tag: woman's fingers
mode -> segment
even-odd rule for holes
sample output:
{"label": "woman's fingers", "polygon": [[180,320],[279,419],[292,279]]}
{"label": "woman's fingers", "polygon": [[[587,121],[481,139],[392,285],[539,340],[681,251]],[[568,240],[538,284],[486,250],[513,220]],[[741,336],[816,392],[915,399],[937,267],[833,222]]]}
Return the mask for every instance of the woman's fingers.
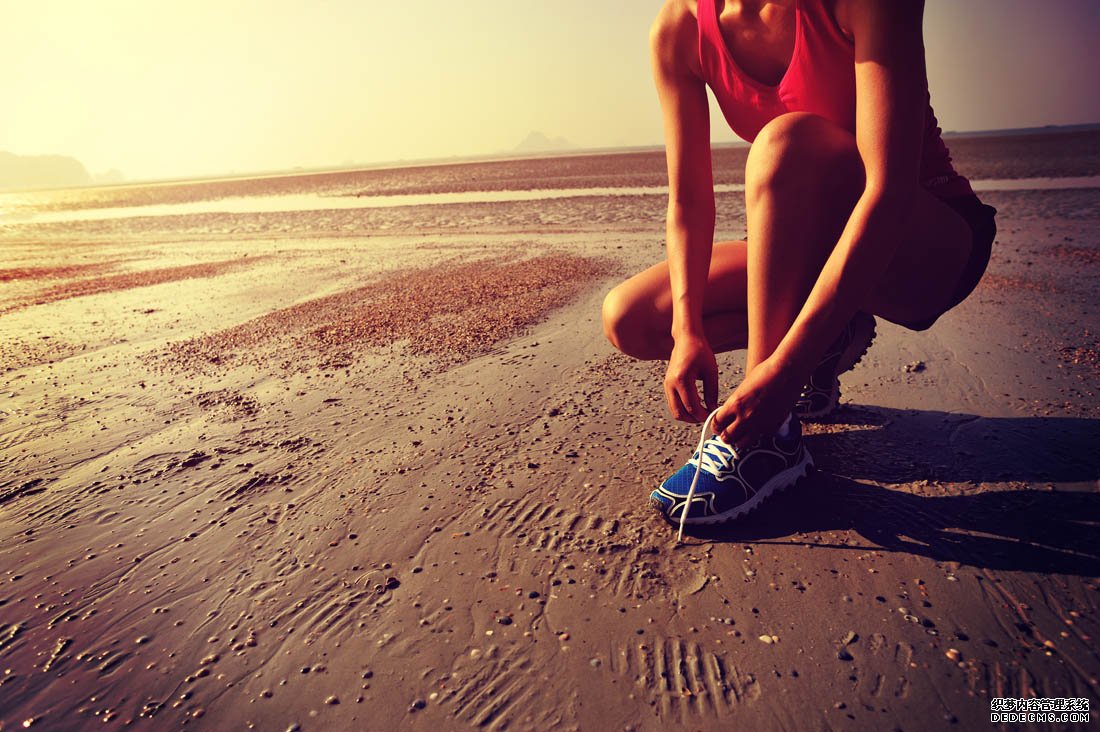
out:
{"label": "woman's fingers", "polygon": [[723,407],[716,416],[713,425],[714,432],[728,444],[733,444],[728,437],[737,421],[736,414],[724,407]]}
{"label": "woman's fingers", "polygon": [[666,383],[665,390],[667,404],[670,412],[675,419],[681,421],[699,423],[706,419],[709,412],[705,409],[700,401],[698,393],[694,383],[680,380],[674,380]]}
{"label": "woman's fingers", "polygon": [[[717,401],[718,367],[713,354],[705,340],[689,338],[675,343],[670,358],[664,383],[666,397],[671,414],[678,420],[698,423],[704,421]],[[697,382],[703,380],[703,393],[701,398]]]}
{"label": "woman's fingers", "polygon": [[722,432],[720,436],[727,444],[737,447],[738,446],[737,442],[742,430],[740,421],[734,420]]}
{"label": "woman's fingers", "polygon": [[750,418],[746,415],[739,414],[739,410],[728,403],[719,410],[713,423],[715,432],[728,444],[737,447],[743,447],[740,443],[744,441],[749,429],[751,429]]}
{"label": "woman's fingers", "polygon": [[718,374],[717,369],[709,369],[703,374],[704,390],[704,397],[706,408],[708,414],[717,408],[718,404]]}
{"label": "woman's fingers", "polygon": [[705,420],[708,413],[704,408],[700,400],[697,388],[693,380],[686,383],[680,383],[680,395],[693,421],[698,422]]}
{"label": "woman's fingers", "polygon": [[722,405],[718,410],[711,424],[711,429],[714,434],[719,435],[728,427],[732,420],[732,416],[730,413],[727,405]]}
{"label": "woman's fingers", "polygon": [[686,414],[681,403],[678,395],[674,387],[671,383],[665,383],[665,390],[666,402],[670,413],[674,419],[681,421],[686,421]]}
{"label": "woman's fingers", "polygon": [[[671,414],[677,421],[694,422],[698,421],[695,415],[697,410],[693,408],[690,397],[693,390],[685,387],[681,382],[675,382],[665,388]],[[698,402],[697,395],[694,401]]]}

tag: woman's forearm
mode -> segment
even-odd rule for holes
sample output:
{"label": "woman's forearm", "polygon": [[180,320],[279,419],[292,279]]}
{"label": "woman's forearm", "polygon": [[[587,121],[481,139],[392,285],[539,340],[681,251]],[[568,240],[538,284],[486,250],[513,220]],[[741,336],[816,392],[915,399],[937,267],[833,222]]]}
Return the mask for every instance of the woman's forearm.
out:
{"label": "woman's forearm", "polygon": [[715,210],[713,203],[688,204],[672,199],[669,204],[666,228],[667,253],[672,301],[672,324],[671,333],[674,340],[686,337],[703,337],[702,315],[703,301],[713,245]]}
{"label": "woman's forearm", "polygon": [[909,211],[911,196],[903,191],[879,192],[868,190],[861,197],[855,206],[837,244],[832,251],[799,314],[772,356],[778,366],[802,378],[808,376],[833,340],[844,326],[865,303],[894,258],[900,235],[900,222],[904,221]]}

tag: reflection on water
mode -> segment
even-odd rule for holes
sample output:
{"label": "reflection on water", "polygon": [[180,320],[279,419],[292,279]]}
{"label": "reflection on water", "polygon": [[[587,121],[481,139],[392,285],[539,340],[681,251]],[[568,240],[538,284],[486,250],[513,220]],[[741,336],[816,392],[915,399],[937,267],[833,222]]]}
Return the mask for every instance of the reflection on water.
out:
{"label": "reflection on water", "polygon": [[[349,196],[343,195],[300,194],[239,196],[209,200],[137,206],[90,208],[38,211],[22,206],[11,197],[6,197],[9,210],[23,211],[13,214],[0,214],[0,222],[7,225],[85,221],[97,221],[137,217],[154,217],[192,214],[223,213],[238,214],[388,208],[453,204],[470,204],[616,196],[655,196],[668,194],[667,186],[624,186],[523,190],[502,190],[394,195]],[[1100,188],[1100,176],[979,180],[971,181],[975,191],[1047,190]],[[741,184],[716,184],[716,193],[742,192],[745,187]]]}
{"label": "reflection on water", "polygon": [[[667,187],[615,187],[611,188],[579,188],[535,190],[470,191],[446,193],[366,196],[329,196],[317,194],[301,194],[235,197],[182,203],[37,212],[5,217],[5,223],[47,223],[83,220],[102,220],[122,218],[211,213],[266,213],[400,207],[468,203],[485,203],[587,197],[652,195],[667,194]],[[742,185],[730,184],[715,186],[718,192],[744,190]]]}

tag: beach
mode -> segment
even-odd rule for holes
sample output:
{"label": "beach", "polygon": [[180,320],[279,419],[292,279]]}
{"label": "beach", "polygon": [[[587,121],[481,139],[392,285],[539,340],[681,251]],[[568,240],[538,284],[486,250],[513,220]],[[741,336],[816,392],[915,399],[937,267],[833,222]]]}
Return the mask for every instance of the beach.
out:
{"label": "beach", "polygon": [[[736,524],[690,533],[683,544],[647,505],[648,492],[691,455],[698,429],[669,418],[661,389],[664,364],[626,359],[603,339],[599,304],[613,284],[664,257],[664,154],[655,151],[6,194],[0,203],[0,729],[414,729],[617,730],[986,729],[993,698],[1100,698],[1100,133],[948,140],[959,168],[1000,215],[990,270],[973,295],[927,331],[912,332],[880,320],[874,347],[842,381],[842,408],[829,422],[804,427],[817,470]],[[743,147],[715,150],[719,238],[743,238]],[[744,353],[719,356],[723,392],[739,383]],[[1086,725],[1034,723],[1020,729],[1086,729]]]}

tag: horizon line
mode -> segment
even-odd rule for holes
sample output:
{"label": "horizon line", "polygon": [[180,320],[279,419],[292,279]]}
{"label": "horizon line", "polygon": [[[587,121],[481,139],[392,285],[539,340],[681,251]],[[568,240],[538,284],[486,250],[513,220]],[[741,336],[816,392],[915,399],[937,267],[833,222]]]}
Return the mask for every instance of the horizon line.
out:
{"label": "horizon line", "polygon": [[[514,150],[489,153],[423,158],[400,159],[326,166],[282,168],[241,172],[233,171],[177,177],[128,179],[112,183],[95,183],[65,186],[24,188],[20,187],[0,188],[0,195],[12,193],[154,185],[165,185],[222,180],[240,180],[287,177],[333,173],[381,170],[449,165],[475,164],[481,162],[503,162],[550,157],[563,157],[611,154],[629,152],[655,152],[664,150],[664,143],[599,147],[575,147],[526,152]],[[1084,123],[976,130],[949,130],[941,132],[944,137],[1001,136],[1048,132],[1069,132],[1100,129],[1100,121]],[[748,147],[750,143],[740,140],[712,143],[713,148]]]}

